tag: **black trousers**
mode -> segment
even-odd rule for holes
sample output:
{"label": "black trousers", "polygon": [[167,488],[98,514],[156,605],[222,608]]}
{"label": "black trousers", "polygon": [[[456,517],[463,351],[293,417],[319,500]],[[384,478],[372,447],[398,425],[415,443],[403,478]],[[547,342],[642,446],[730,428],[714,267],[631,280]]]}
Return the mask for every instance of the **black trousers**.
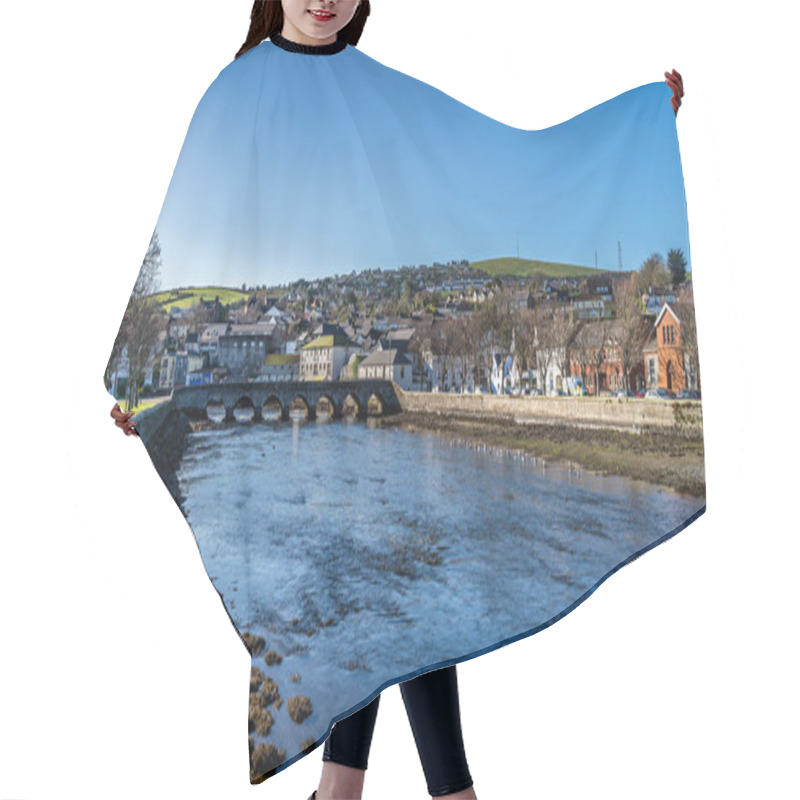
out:
{"label": "black trousers", "polygon": [[[452,666],[425,673],[413,679],[399,684],[426,779],[429,794],[434,797],[449,794],[469,788],[473,783],[467,764],[461,729],[456,667]],[[359,769],[366,770],[381,695],[377,695],[369,704],[353,714],[335,723],[324,747],[323,761],[330,761]]]}

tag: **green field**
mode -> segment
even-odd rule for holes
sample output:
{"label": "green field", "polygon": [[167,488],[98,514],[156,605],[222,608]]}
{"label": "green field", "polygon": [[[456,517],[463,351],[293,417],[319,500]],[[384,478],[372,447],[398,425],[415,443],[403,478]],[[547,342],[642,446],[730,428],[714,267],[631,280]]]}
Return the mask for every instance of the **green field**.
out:
{"label": "green field", "polygon": [[188,308],[202,299],[211,300],[218,296],[220,301],[224,305],[232,305],[245,299],[249,296],[251,292],[244,292],[240,290],[226,287],[208,286],[210,287],[184,287],[163,291],[155,294],[151,297],[162,305],[167,312],[174,307],[179,308]]}
{"label": "green field", "polygon": [[597,274],[607,271],[589,267],[553,262],[509,257],[470,262],[470,266],[484,271],[493,276],[506,276],[529,277],[535,274],[542,274],[553,278],[579,276]]}

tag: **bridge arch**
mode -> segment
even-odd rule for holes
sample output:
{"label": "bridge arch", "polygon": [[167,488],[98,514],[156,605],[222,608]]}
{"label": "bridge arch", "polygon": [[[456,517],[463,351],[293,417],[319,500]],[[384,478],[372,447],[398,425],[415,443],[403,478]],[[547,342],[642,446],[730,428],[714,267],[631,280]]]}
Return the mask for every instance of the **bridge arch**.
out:
{"label": "bridge arch", "polygon": [[252,422],[257,418],[257,414],[255,405],[251,397],[247,395],[243,395],[238,398],[233,406],[232,413],[233,419],[238,422]]}
{"label": "bridge arch", "polygon": [[272,394],[267,397],[262,405],[261,415],[263,420],[285,420],[288,416],[288,412],[277,395]]}
{"label": "bridge arch", "polygon": [[357,394],[353,392],[348,392],[342,403],[341,412],[342,418],[359,419],[366,415],[365,411],[365,407],[360,400]]}
{"label": "bridge arch", "polygon": [[364,419],[371,414],[385,415],[402,410],[393,382],[382,379],[354,379],[338,381],[291,381],[266,383],[255,381],[224,383],[173,388],[171,401],[177,409],[184,412],[190,417],[205,418],[215,422],[231,422],[236,420],[273,419],[279,415],[284,420],[294,417],[314,418],[319,407],[330,405],[333,409],[334,416]]}
{"label": "bridge arch", "polygon": [[204,412],[206,419],[215,422],[224,422],[228,417],[228,411],[222,396],[210,396],[204,407]]}
{"label": "bridge arch", "polygon": [[291,401],[289,409],[290,418],[298,418],[298,413],[303,415],[306,420],[310,420],[314,418],[315,412],[315,406],[310,403],[304,393],[299,392],[294,395]]}
{"label": "bridge arch", "polygon": [[[323,392],[317,399],[314,410],[315,419],[336,419],[341,415],[331,394],[327,392]],[[325,405],[329,406],[329,412],[325,409]]]}
{"label": "bridge arch", "polygon": [[369,396],[367,403],[367,416],[384,416],[386,405],[381,393],[377,391],[373,391]]}

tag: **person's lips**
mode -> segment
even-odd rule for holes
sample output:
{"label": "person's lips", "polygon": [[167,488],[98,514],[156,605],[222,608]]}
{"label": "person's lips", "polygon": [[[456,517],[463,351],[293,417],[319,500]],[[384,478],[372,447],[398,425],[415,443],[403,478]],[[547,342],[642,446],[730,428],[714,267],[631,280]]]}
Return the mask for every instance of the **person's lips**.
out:
{"label": "person's lips", "polygon": [[324,21],[331,19],[336,14],[329,12],[318,10],[313,10],[313,9],[308,12],[315,18]]}

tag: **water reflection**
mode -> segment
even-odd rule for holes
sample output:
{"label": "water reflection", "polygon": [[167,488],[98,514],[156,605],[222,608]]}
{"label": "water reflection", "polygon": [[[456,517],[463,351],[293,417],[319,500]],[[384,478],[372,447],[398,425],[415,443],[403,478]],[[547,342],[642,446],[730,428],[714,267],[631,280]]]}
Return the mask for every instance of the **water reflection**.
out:
{"label": "water reflection", "polygon": [[324,735],[332,716],[351,708],[384,684],[426,666],[480,652],[543,625],[570,607],[624,560],[684,523],[703,503],[659,487],[622,478],[604,477],[554,463],[487,448],[469,448],[442,437],[387,427],[374,417],[363,422],[296,420],[245,425],[229,424],[191,434],[179,472],[186,513],[208,572],[238,628],[264,637],[270,651],[281,655],[281,663],[260,664],[286,695],[302,691],[314,709],[301,726],[278,712],[268,739],[294,756],[305,739]]}

